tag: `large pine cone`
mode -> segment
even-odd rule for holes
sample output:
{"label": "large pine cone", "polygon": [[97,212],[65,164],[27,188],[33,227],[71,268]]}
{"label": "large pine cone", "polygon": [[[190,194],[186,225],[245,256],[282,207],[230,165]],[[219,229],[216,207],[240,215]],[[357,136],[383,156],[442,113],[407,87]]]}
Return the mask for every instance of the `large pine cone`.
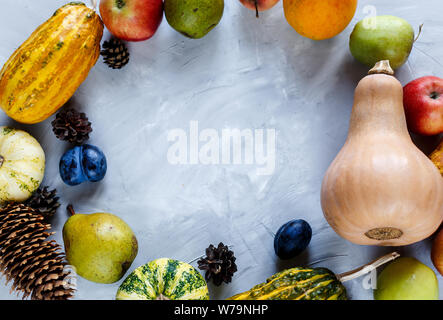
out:
{"label": "large pine cone", "polygon": [[72,297],[74,290],[70,285],[71,272],[67,269],[64,255],[61,251],[61,247],[53,240],[48,242],[47,238],[54,233],[47,232],[51,226],[44,223],[44,217],[34,210],[21,204],[11,204],[0,210],[0,269],[6,276],[7,282],[13,281],[12,290],[23,293],[23,299],[30,297],[34,300],[65,300]]}

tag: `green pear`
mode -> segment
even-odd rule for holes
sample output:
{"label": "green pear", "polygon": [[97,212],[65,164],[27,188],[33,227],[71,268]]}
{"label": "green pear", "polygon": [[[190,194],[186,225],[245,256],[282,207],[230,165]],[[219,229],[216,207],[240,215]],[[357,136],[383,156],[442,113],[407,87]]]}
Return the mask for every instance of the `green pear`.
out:
{"label": "green pear", "polygon": [[357,23],[350,37],[350,50],[355,59],[370,67],[374,66],[378,61],[389,60],[392,68],[396,69],[403,65],[407,60],[413,47],[414,39],[414,31],[411,25],[405,20],[401,18],[393,16],[378,16],[364,19]]}
{"label": "green pear", "polygon": [[222,17],[224,9],[224,0],[165,0],[164,4],[165,16],[171,27],[182,34],[190,38],[196,39],[204,37],[208,33],[219,23]]}
{"label": "green pear", "polygon": [[377,300],[438,300],[439,292],[439,287],[437,278],[434,272],[428,267],[416,259],[408,257],[400,258],[390,264],[382,271],[377,280],[377,288],[374,292],[374,298]]}
{"label": "green pear", "polygon": [[99,283],[113,283],[121,279],[136,257],[138,250],[138,245],[136,237],[130,227],[120,218],[110,213],[76,214],[70,210],[73,215],[68,219],[63,228],[63,237],[66,255],[69,264],[75,267],[78,275],[88,280]]}

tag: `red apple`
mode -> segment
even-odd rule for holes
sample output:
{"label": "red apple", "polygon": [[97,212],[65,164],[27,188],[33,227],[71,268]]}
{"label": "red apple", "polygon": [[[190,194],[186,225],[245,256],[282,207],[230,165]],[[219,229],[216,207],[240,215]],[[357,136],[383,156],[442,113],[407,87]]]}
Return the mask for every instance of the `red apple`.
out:
{"label": "red apple", "polygon": [[258,12],[267,10],[273,7],[279,0],[240,0],[241,3],[247,8],[253,10],[257,12],[257,18],[258,16]]}
{"label": "red apple", "polygon": [[157,30],[163,18],[163,0],[100,0],[100,12],[104,23],[111,33],[118,38],[128,41],[142,41],[151,38]]}
{"label": "red apple", "polygon": [[404,87],[404,104],[407,121],[409,129],[415,133],[423,135],[436,135],[443,132],[443,79],[433,76],[427,76],[415,80],[411,82]]}

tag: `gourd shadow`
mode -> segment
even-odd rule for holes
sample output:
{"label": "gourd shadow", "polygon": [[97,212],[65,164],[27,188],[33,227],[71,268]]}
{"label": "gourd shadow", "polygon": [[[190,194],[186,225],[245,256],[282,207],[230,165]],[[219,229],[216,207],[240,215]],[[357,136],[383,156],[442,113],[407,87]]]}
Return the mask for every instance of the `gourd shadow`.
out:
{"label": "gourd shadow", "polygon": [[24,124],[16,121],[11,118],[7,117],[6,119],[1,125],[25,131],[35,138],[38,141],[42,141],[42,133],[44,133],[45,132],[44,127],[45,126],[44,122],[30,125],[31,124]]}
{"label": "gourd shadow", "polygon": [[341,74],[344,76],[340,78],[341,82],[341,85],[347,88],[352,87],[350,88],[355,88],[362,79],[367,76],[369,71],[371,68],[367,66],[360,63],[353,58],[351,54],[347,54],[344,58],[339,66],[339,70],[342,70]]}
{"label": "gourd shadow", "polygon": [[211,283],[208,283],[208,288],[210,296],[210,300],[226,300],[222,298],[230,295],[229,293],[227,296],[226,291],[227,291],[225,287],[226,285],[227,284],[222,284],[222,285],[217,287]]}
{"label": "gourd shadow", "polygon": [[72,108],[80,112],[84,112],[85,107],[84,109],[83,105],[78,102],[76,97],[74,95],[56,112],[58,112],[62,110]]}

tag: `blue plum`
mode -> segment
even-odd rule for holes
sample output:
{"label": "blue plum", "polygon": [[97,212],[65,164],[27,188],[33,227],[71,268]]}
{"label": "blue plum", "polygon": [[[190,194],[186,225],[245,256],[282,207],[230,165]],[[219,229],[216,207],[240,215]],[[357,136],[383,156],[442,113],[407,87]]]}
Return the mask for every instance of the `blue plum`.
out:
{"label": "blue plum", "polygon": [[80,184],[86,181],[96,182],[103,179],[107,170],[107,163],[106,158],[102,151],[98,148],[88,144],[77,146],[67,151],[60,160],[59,169],[62,180],[67,184],[72,186]]}
{"label": "blue plum", "polygon": [[300,219],[301,220],[293,220],[286,223],[280,227],[275,236],[274,240],[274,244],[275,254],[282,259],[289,259],[293,258],[298,255],[303,251],[304,251],[309,244],[312,236],[312,230],[309,224],[305,221]]}

